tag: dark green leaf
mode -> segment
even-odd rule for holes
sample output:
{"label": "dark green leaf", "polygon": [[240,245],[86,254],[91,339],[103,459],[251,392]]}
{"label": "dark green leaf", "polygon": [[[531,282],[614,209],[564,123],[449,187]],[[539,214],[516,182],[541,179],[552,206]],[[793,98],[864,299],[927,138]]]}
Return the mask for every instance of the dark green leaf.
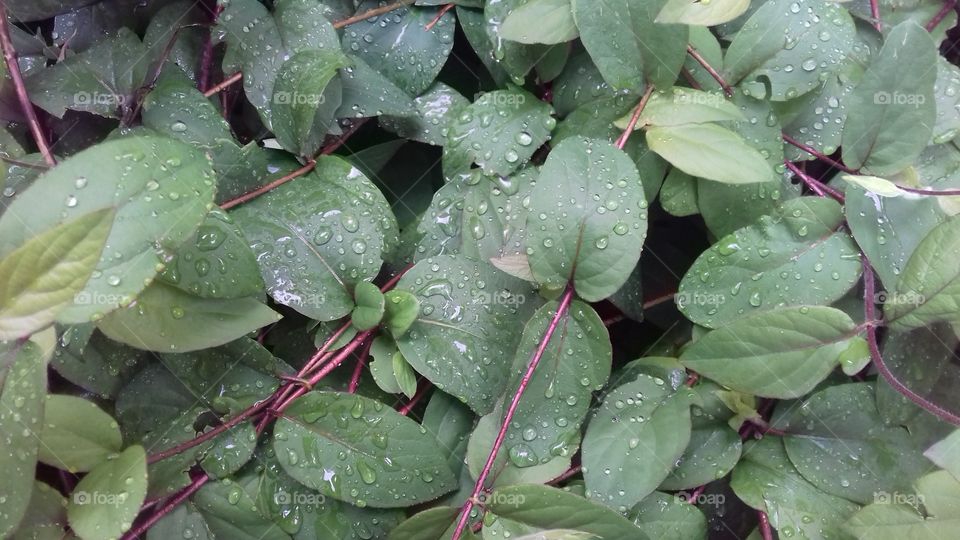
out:
{"label": "dark green leaf", "polygon": [[87,472],[122,449],[122,439],[117,422],[95,404],[80,398],[64,395],[48,395],[45,402],[43,427],[40,433],[39,460],[49,465],[72,472]]}

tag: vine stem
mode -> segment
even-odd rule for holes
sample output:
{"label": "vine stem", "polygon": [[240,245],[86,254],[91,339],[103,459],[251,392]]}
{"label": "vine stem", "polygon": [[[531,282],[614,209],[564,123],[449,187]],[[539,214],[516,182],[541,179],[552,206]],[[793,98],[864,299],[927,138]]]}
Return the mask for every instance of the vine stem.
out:
{"label": "vine stem", "polygon": [[221,82],[202,93],[206,97],[210,97],[218,93],[224,89],[240,81],[243,77],[242,72],[236,72],[225,79]]}
{"label": "vine stem", "polygon": [[772,528],[768,517],[766,513],[762,511],[758,511],[759,524],[759,528],[762,540],[773,540],[774,538]]}
{"label": "vine stem", "polygon": [[292,180],[308,173],[314,169],[316,165],[316,161],[312,159],[302,167],[292,172],[257,189],[225,202],[219,206],[224,210],[228,210],[262,195]]}
{"label": "vine stem", "polygon": [[432,384],[428,381],[424,381],[421,386],[412,398],[398,409],[399,415],[407,416],[429,391],[432,387]]}
{"label": "vine stem", "polygon": [[879,8],[879,4],[878,0],[870,0],[871,17],[873,20],[873,24],[875,28],[878,32],[882,32],[882,23]]}
{"label": "vine stem", "polygon": [[7,16],[6,4],[5,0],[0,0],[0,40],[0,46],[2,46],[4,58],[22,110],[25,115],[34,139],[38,148],[47,164],[52,168],[57,164],[50,147],[45,137],[35,110],[29,98],[17,59],[17,55],[9,31],[9,22]]}
{"label": "vine stem", "polygon": [[306,385],[297,387],[286,399],[282,401],[278,398],[277,405],[273,408],[276,414],[280,414],[301,396],[337,367],[365,341],[373,334],[373,330],[367,330],[354,337],[352,341],[335,356],[330,359],[318,372],[306,379]]}
{"label": "vine stem", "polygon": [[456,5],[452,3],[448,3],[443,6],[438,13],[435,18],[425,25],[425,31],[430,31],[435,25],[439,23],[443,16]]}
{"label": "vine stem", "polygon": [[521,398],[545,352],[547,347],[561,320],[569,310],[574,294],[573,286],[568,285],[560,300],[558,307],[535,352],[531,358],[517,390],[514,394],[503,418],[499,431],[483,468],[478,475],[473,491],[462,507],[459,519],[451,540],[459,540],[465,529],[469,520],[471,510],[484,487],[485,482],[492,469],[503,443],[511,421],[518,407]]}
{"label": "vine stem", "polygon": [[630,136],[635,129],[641,115],[654,90],[654,86],[648,83],[646,90],[640,100],[625,130],[616,143],[617,148],[622,150],[625,146]]}
{"label": "vine stem", "polygon": [[933,32],[935,28],[939,25],[948,14],[955,9],[958,0],[947,0],[944,4],[939,12],[925,25],[925,29],[929,32]]}
{"label": "vine stem", "polygon": [[366,366],[373,340],[368,340],[360,354],[350,380],[347,392],[352,394],[357,392],[363,372],[363,368]]}
{"label": "vine stem", "polygon": [[161,519],[180,504],[199,490],[205,484],[211,479],[207,474],[203,474],[192,481],[191,484],[170,498],[161,506],[146,520],[141,524],[124,535],[122,540],[133,540],[143,535],[154,525]]}
{"label": "vine stem", "polygon": [[913,188],[897,185],[897,188],[903,191],[916,194],[932,196],[960,196],[960,189],[938,190],[932,190]]}
{"label": "vine stem", "polygon": [[724,93],[727,97],[731,97],[733,93],[732,87],[728,84],[719,72],[715,70],[697,50],[688,44],[687,49],[687,53],[704,68],[721,87]]}
{"label": "vine stem", "polygon": [[189,449],[212,439],[256,414],[271,404],[273,400],[272,396],[248,408],[235,417],[210,430],[205,432],[198,436],[185,442],[155,454],[148,456],[147,463],[151,464],[181,453]]}
{"label": "vine stem", "polygon": [[843,164],[816,150],[812,147],[794,139],[785,133],[782,133],[782,138],[789,144],[809,154],[835,168],[851,174],[857,174],[856,170],[850,168]]}
{"label": "vine stem", "polygon": [[[869,325],[866,329],[868,346],[873,364],[884,379],[896,390],[916,405],[950,423],[956,425],[960,425],[960,417],[921,396],[905,385],[896,377],[885,363],[879,348],[879,343],[877,333],[877,325]],[[864,286],[864,305],[865,319],[869,321],[877,320],[877,315],[875,303],[876,293],[875,277],[873,269],[865,254],[862,257],[863,264]]]}
{"label": "vine stem", "polygon": [[828,195],[842,203],[844,202],[844,197],[842,193],[812,177],[805,173],[794,164],[788,160],[784,160],[785,165],[809,187],[820,196]]}

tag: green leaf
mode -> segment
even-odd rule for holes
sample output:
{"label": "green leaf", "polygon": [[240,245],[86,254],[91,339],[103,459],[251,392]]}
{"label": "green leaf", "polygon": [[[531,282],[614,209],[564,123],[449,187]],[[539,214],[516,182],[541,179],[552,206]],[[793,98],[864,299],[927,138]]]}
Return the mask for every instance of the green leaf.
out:
{"label": "green leaf", "polygon": [[10,538],[14,540],[51,540],[62,539],[67,526],[66,505],[68,501],[55,489],[43,482],[38,481],[34,483],[29,505],[18,530]]}
{"label": "green leaf", "polygon": [[937,197],[920,197],[880,198],[857,186],[849,186],[845,191],[845,213],[848,225],[857,243],[871,262],[885,288],[894,290],[911,255],[924,237],[947,217],[936,202]]}
{"label": "green leaf", "polygon": [[530,0],[511,12],[503,22],[500,28],[500,35],[505,39],[527,44],[543,43],[548,44],[555,44],[567,42],[578,37],[579,33],[574,20],[571,4],[571,0]]}
{"label": "green leaf", "polygon": [[534,277],[541,283],[556,288],[571,282],[581,298],[590,301],[599,301],[616,292],[626,281],[638,261],[647,229],[647,206],[640,177],[634,165],[624,153],[609,143],[577,137],[564,140],[551,153],[541,171],[540,177],[533,191],[529,205],[527,251]]}
{"label": "green leaf", "polygon": [[699,213],[697,186],[697,179],[676,168],[672,168],[665,179],[660,192],[660,203],[667,212],[676,217],[685,217]]}
{"label": "green leaf", "polygon": [[924,149],[930,139],[936,115],[936,106],[933,92],[936,75],[936,46],[929,34],[916,22],[904,22],[890,31],[882,49],[874,58],[860,83],[849,97],[848,114],[842,135],[843,157],[846,165],[855,169],[864,168],[873,174],[882,175],[896,173],[914,161]]}
{"label": "green leaf", "polygon": [[412,399],[417,390],[417,378],[416,374],[412,368],[403,357],[398,350],[392,357],[392,363],[393,371],[397,380],[400,390],[408,399]]}
{"label": "green leaf", "polygon": [[186,352],[218,346],[242,337],[246,334],[280,320],[281,316],[254,298],[222,299],[205,299],[191,295],[159,281],[145,289],[133,305],[113,312],[98,322],[98,329],[112,339],[139,349],[162,352]]}
{"label": "green leaf", "polygon": [[299,156],[311,157],[317,152],[334,123],[334,116],[341,103],[341,81],[336,78],[338,69],[349,65],[346,57],[338,51],[307,50],[298,53],[282,64],[277,74],[271,105],[273,130],[280,145],[285,149]]}
{"label": "green leaf", "polygon": [[841,526],[846,519],[858,509],[857,505],[847,500],[820,491],[801,476],[790,462],[779,438],[768,436],[758,441],[751,441],[745,444],[744,457],[734,470],[731,485],[736,496],[755,509],[766,512],[771,524],[781,535],[800,534],[810,538],[843,538]]}
{"label": "green leaf", "polygon": [[[437,540],[450,538],[454,530],[456,521],[460,508],[445,506],[438,506],[417,513],[406,520],[390,532],[389,540]],[[466,540],[472,538],[472,533],[468,528],[462,538]]]}
{"label": "green leaf", "polygon": [[851,237],[842,229],[843,219],[841,206],[835,200],[816,197],[805,197],[786,201],[775,216],[762,216],[758,222],[721,239],[695,261],[681,282],[676,303],[686,317],[697,324],[713,328],[720,327],[744,315],[794,305],[827,305],[839,299],[858,282],[861,272],[859,250]]}
{"label": "green leaf", "polygon": [[130,528],[146,496],[147,485],[146,455],[142,446],[130,446],[115,458],[101,463],[82,479],[74,489],[67,507],[67,514],[71,528],[84,540],[108,540],[117,538]]}
{"label": "green leaf", "polygon": [[16,530],[27,509],[33,487],[39,441],[37,434],[41,431],[47,379],[47,371],[41,347],[34,342],[28,341],[18,347],[12,343],[0,342],[0,419],[0,433],[3,437],[3,446],[0,452],[0,472],[5,480],[0,485],[0,496],[5,502],[0,508],[0,535],[7,536]]}
{"label": "green leaf", "polygon": [[[203,486],[189,502],[168,518],[166,523],[160,522],[156,537],[149,540],[160,540],[177,536],[182,537],[184,528],[195,533],[207,532],[210,538],[229,538],[239,540],[288,540],[292,538],[273,522],[260,515],[257,503],[233,480],[225,479],[218,482],[210,482]],[[175,534],[164,534],[167,530]]]}
{"label": "green leaf", "polygon": [[451,179],[460,174],[468,174],[472,163],[476,163],[486,175],[508,175],[526,163],[537,149],[550,139],[550,134],[556,123],[551,105],[520,89],[511,88],[483,94],[472,104],[461,111],[459,117],[450,124],[443,152],[443,166],[445,178]]}
{"label": "green leaf", "polygon": [[695,505],[696,501],[687,501],[677,496],[659,492],[654,492],[630,510],[628,517],[650,537],[665,540],[682,540],[707,537],[707,519]]}
{"label": "green leaf", "polygon": [[821,76],[837,70],[856,47],[856,31],[852,18],[844,8],[826,0],[772,0],[763,4],[749,17],[728,48],[724,59],[723,76],[731,84],[739,84],[751,95],[776,101],[787,101],[812,90],[822,83]]}
{"label": "green leaf", "polygon": [[340,41],[336,30],[328,19],[337,14],[333,13],[329,1],[319,2],[308,0],[275,0],[274,5],[274,11],[273,15],[285,45],[291,51],[300,51],[313,49],[331,51],[340,49]]}
{"label": "green leaf", "polygon": [[640,374],[635,380],[619,387],[608,394],[592,420],[588,423],[582,450],[583,473],[589,497],[623,512],[639,502],[656,489],[672,470],[688,444],[691,430],[690,409],[692,395],[685,387],[677,391],[665,386],[663,379]]}
{"label": "green leaf", "polygon": [[106,208],[79,217],[71,222],[63,223],[32,238],[0,260],[0,339],[13,339],[28,335],[49,325],[63,308],[75,301],[74,296],[82,290],[97,264],[113,223],[114,213],[112,209]]}
{"label": "green leaf", "polygon": [[[777,102],[773,104],[781,119],[784,134],[826,155],[831,155],[840,147],[843,128],[847,118],[849,95],[861,79],[865,68],[856,58],[850,58],[836,71],[827,75],[824,84],[798,98],[783,102]],[[812,160],[817,158],[800,149],[788,144],[783,147],[786,157],[792,161]]]}
{"label": "green leaf", "polygon": [[89,471],[122,449],[122,439],[117,422],[108,414],[91,402],[77,397],[51,394],[46,397],[43,427],[40,433],[39,460],[44,463],[73,473]]}
{"label": "green leaf", "polygon": [[[603,387],[609,377],[612,354],[609,335],[599,315],[587,304],[575,300],[559,322],[555,332],[545,348],[540,363],[527,384],[508,429],[504,444],[514,464],[522,466],[548,462],[557,455],[562,447],[568,446],[579,438],[581,425],[590,407],[591,390]],[[512,378],[506,386],[505,396],[512,396],[516,393],[531,358],[537,351],[558,307],[558,302],[549,302],[540,308],[527,323],[513,363]]]}
{"label": "green leaf", "polygon": [[[469,39],[480,59],[489,58],[485,62],[496,80],[501,81],[508,79],[519,85],[527,75],[545,56],[550,47],[543,45],[528,45],[502,39],[501,29],[507,17],[527,1],[525,0],[495,0],[491,2],[485,2],[478,23],[480,32],[471,32],[470,10],[458,9],[458,19],[466,35],[476,34]],[[476,42],[484,38],[482,43],[479,47]]]}
{"label": "green leaf", "polygon": [[463,401],[481,415],[491,411],[508,378],[508,368],[521,336],[519,321],[526,321],[540,303],[530,285],[496,270],[486,263],[479,263],[457,256],[439,256],[421,261],[404,275],[395,289],[413,293],[420,301],[420,316],[402,336],[395,336],[400,351],[413,368],[439,388]]}
{"label": "green leaf", "polygon": [[960,131],[960,111],[957,107],[960,102],[957,95],[960,90],[960,70],[944,58],[938,55],[937,60],[937,76],[934,86],[934,96],[937,112],[932,134],[932,143],[937,144],[945,143],[955,139]]}
{"label": "green leaf", "polygon": [[416,115],[416,106],[413,100],[401,89],[358,57],[348,56],[349,65],[340,71],[340,79],[342,83],[342,100],[334,116],[359,118],[384,115],[411,116]]}
{"label": "green leaf", "polygon": [[397,225],[387,201],[376,187],[356,168],[339,157],[325,156],[318,159],[315,171],[279,187],[236,209],[233,214],[253,249],[268,291],[275,301],[293,308],[310,318],[325,321],[335,320],[348,315],[354,306],[352,289],[358,282],[372,280],[379,273],[383,256],[397,241]]}
{"label": "green leaf", "polygon": [[385,299],[384,295],[376,285],[368,282],[359,282],[354,290],[356,306],[351,313],[351,318],[354,326],[359,330],[368,330],[377,326],[380,322],[384,314],[385,308]]}
{"label": "green leaf", "polygon": [[83,290],[74,295],[74,303],[57,317],[60,322],[79,323],[98,318],[122,305],[129,304],[163,266],[167,255],[190,237],[200,224],[213,200],[213,174],[207,159],[202,153],[179,141],[153,136],[132,136],[98,144],[69,158],[37,179],[0,218],[0,257],[7,255],[39,231],[48,231],[61,224],[104,209],[114,209],[114,223],[95,271]]}
{"label": "green leaf", "polygon": [[750,7],[750,0],[716,0],[705,3],[694,0],[669,0],[663,7],[657,16],[655,22],[660,23],[677,23],[701,26],[712,26],[728,22],[738,17]]}
{"label": "green leaf", "polygon": [[897,184],[886,179],[875,176],[865,175],[853,175],[847,174],[840,177],[845,181],[857,185],[873,194],[888,198],[902,196],[906,193],[898,188]]}
{"label": "green leaf", "polygon": [[838,365],[839,357],[849,346],[856,333],[855,325],[848,315],[834,308],[822,306],[803,306],[783,308],[740,318],[716,330],[709,332],[684,350],[680,360],[686,367],[735,390],[760,396],[787,399],[802,396],[811,390]]}
{"label": "green leaf", "polygon": [[437,81],[421,95],[414,99],[416,115],[405,117],[384,116],[380,118],[380,125],[402,137],[437,146],[443,146],[446,140],[446,130],[459,115],[460,110],[470,105],[469,101],[455,89],[441,82]]}
{"label": "green leaf", "polygon": [[386,328],[395,339],[398,339],[406,333],[416,320],[420,310],[420,302],[415,295],[409,292],[400,290],[392,290],[385,293],[385,304],[384,323]]}
{"label": "green leaf", "polygon": [[929,469],[929,463],[922,455],[909,432],[902,427],[886,425],[877,411],[872,384],[854,383],[829,387],[808,397],[797,407],[780,407],[770,424],[790,435],[784,437],[784,444],[791,461],[803,477],[824,492],[862,504],[873,502],[877,493],[906,492],[917,478]]}
{"label": "green leaf", "polygon": [[885,297],[884,316],[893,328],[900,330],[922,327],[937,321],[958,321],[957,305],[960,300],[960,216],[954,216],[934,228],[924,237],[910,257],[893,294]]}
{"label": "green leaf", "polygon": [[729,184],[740,184],[770,181],[772,170],[762,155],[740,136],[732,131],[714,124],[686,124],[675,126],[653,127],[647,130],[646,139],[650,149],[658,154],[675,166],[690,175]]}
{"label": "green leaf", "polygon": [[519,485],[496,489],[488,497],[487,509],[498,516],[543,529],[559,528],[587,532],[605,540],[624,539],[647,540],[645,533],[616,512],[574,494],[555,488],[537,485]]}
{"label": "green leaf", "polygon": [[940,467],[947,470],[956,479],[960,478],[960,430],[956,430],[947,437],[939,441],[924,452],[924,456]]}
{"label": "green leaf", "polygon": [[[311,392],[296,400],[278,421],[274,433],[273,446],[286,472],[301,483],[326,495],[354,504],[388,508],[413,504],[434,499],[455,487],[456,481],[436,443],[420,425],[371,399],[333,392]],[[345,454],[345,459],[337,458],[340,453]],[[347,467],[356,474],[347,474]]]}
{"label": "green leaf", "polygon": [[671,87],[675,81],[685,58],[688,34],[686,25],[663,24],[655,23],[655,18],[667,0],[653,0],[639,4],[626,0],[606,0],[602,9],[598,9],[595,3],[588,0],[572,0],[573,10],[582,42],[607,82],[614,88],[641,92],[647,83],[660,88]]}
{"label": "green leaf", "polygon": [[[936,538],[955,533],[960,517],[956,502],[960,495],[960,483],[945,471],[935,471],[919,479],[916,484],[916,494],[904,493],[882,493],[875,503],[865,507],[851,517],[843,528],[858,539],[883,540],[907,538]],[[921,502],[926,514],[922,516],[914,506]]]}
{"label": "green leaf", "polygon": [[[411,96],[419,95],[433,83],[451,52],[454,40],[455,20],[452,13],[444,13],[434,25],[425,29],[438,15],[439,8],[408,7],[393,10],[386,16],[370,18],[345,27],[343,42],[344,48],[364,61]],[[366,0],[358,4],[357,13],[382,6],[377,0]]]}
{"label": "green leaf", "polygon": [[76,385],[103,398],[114,398],[124,383],[147,363],[147,353],[108,339],[101,333],[96,331],[93,323],[68,327],[61,332],[58,341],[58,347],[50,364],[61,376]]}
{"label": "green leaf", "polygon": [[[667,90],[659,90],[653,93],[640,115],[635,130],[647,126],[677,126],[687,124],[697,124],[716,121],[741,120],[745,117],[735,105],[725,99],[722,93],[714,93],[674,86]],[[629,114],[615,122],[615,126],[621,129],[626,129],[633,114],[632,110]]]}
{"label": "green leaf", "polygon": [[230,126],[210,100],[204,97],[191,81],[183,77],[162,77],[156,86],[144,99],[142,111],[142,124],[168,136],[196,146],[211,146],[218,140],[232,141]]}
{"label": "green leaf", "polygon": [[59,63],[39,71],[26,79],[28,93],[35,104],[58,118],[63,118],[67,109],[93,113],[101,116],[118,118],[133,105],[136,90],[142,85],[147,75],[147,65],[146,50],[137,35],[129,28],[122,28],[116,35],[102,40],[84,52],[67,57]]}
{"label": "green leaf", "polygon": [[194,236],[178,249],[176,254],[159,277],[163,281],[189,293],[204,298],[240,298],[262,294],[264,286],[256,259],[240,229],[233,219],[220,209],[214,209],[206,217]]}

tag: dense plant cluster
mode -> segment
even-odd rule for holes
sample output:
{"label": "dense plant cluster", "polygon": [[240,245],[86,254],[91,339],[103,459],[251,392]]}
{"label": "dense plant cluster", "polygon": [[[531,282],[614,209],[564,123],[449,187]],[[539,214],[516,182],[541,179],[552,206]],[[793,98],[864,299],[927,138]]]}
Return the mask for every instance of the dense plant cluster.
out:
{"label": "dense plant cluster", "polygon": [[17,539],[418,540],[465,539],[549,540],[699,538],[943,539],[955,537],[960,515],[960,364],[960,69],[954,63],[955,0],[202,0],[22,0],[1,2],[0,166],[0,537]]}

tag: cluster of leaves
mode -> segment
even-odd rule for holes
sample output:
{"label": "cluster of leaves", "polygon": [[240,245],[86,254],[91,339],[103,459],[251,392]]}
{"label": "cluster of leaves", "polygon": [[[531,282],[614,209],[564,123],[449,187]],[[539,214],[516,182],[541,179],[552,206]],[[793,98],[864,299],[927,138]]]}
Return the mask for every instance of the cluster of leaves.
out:
{"label": "cluster of leaves", "polygon": [[0,105],[0,535],[6,538],[315,540],[754,538],[948,538],[960,519],[960,356],[960,69],[951,62],[956,3],[937,0],[456,0],[179,0],[26,0],[6,2]]}

